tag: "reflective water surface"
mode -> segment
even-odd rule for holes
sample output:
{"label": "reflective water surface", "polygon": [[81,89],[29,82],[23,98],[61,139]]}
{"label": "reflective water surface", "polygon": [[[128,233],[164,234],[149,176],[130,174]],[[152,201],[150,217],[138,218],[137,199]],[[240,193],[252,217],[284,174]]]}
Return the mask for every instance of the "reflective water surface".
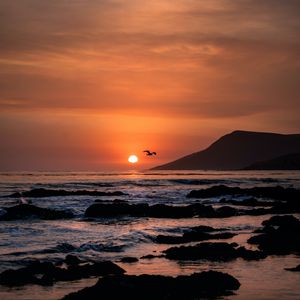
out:
{"label": "reflective water surface", "polygon": [[[227,299],[300,299],[300,274],[283,270],[287,267],[293,267],[300,264],[300,258],[293,255],[283,256],[272,256],[260,261],[247,261],[240,259],[226,263],[203,261],[187,261],[183,262],[169,261],[164,258],[140,259],[137,263],[123,264],[119,262],[120,258],[127,256],[139,257],[149,254],[159,255],[161,251],[170,246],[154,244],[152,238],[159,234],[180,234],[186,228],[198,225],[207,225],[215,227],[225,227],[238,234],[230,240],[249,248],[255,248],[246,242],[254,229],[258,228],[263,220],[268,219],[271,215],[259,216],[243,216],[220,219],[192,218],[188,219],[118,218],[88,221],[83,218],[84,210],[96,200],[102,201],[120,199],[135,203],[164,203],[180,205],[198,202],[198,199],[187,199],[186,196],[189,191],[220,184],[243,187],[262,186],[291,186],[300,188],[300,172],[265,171],[225,172],[199,171],[168,172],[157,172],[95,173],[0,173],[0,196],[37,188],[76,190],[123,191],[126,196],[108,197],[74,196],[35,198],[30,199],[34,205],[65,210],[72,210],[76,215],[75,219],[54,221],[30,220],[0,222],[0,271],[12,268],[19,268],[32,259],[38,259],[56,262],[69,253],[75,254],[84,260],[97,260],[108,259],[117,263],[126,270],[128,274],[160,274],[174,276],[207,270],[216,270],[226,272],[236,277],[241,282],[241,287],[234,296],[227,297]],[[98,280],[93,278],[74,282],[58,283],[51,287],[28,286],[17,288],[0,287],[0,299],[6,300],[31,299],[58,299],[71,292],[93,284]],[[18,203],[18,198],[0,198],[0,207],[4,208]],[[217,205],[220,198],[203,199],[202,202]]]}

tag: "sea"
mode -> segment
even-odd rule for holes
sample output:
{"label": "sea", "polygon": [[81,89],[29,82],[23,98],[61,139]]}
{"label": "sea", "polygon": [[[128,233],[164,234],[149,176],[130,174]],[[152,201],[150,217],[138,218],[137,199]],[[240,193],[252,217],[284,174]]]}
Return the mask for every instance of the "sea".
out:
{"label": "sea", "polygon": [[[73,254],[85,261],[111,260],[126,270],[127,274],[155,274],[175,276],[210,270],[214,270],[228,273],[240,280],[241,288],[232,295],[222,299],[259,299],[263,300],[286,299],[300,300],[300,272],[288,272],[283,268],[294,267],[300,264],[300,257],[295,255],[271,256],[263,260],[246,261],[240,258],[229,262],[193,261],[171,261],[161,257],[150,259],[141,259],[137,262],[129,264],[119,262],[122,257],[131,256],[139,258],[145,255],[152,254],[157,256],[171,245],[155,244],[152,239],[159,234],[180,234],[189,227],[200,225],[228,228],[237,235],[226,242],[234,242],[255,250],[255,246],[247,244],[247,239],[251,236],[253,231],[261,226],[262,221],[268,219],[272,215],[254,216],[239,216],[227,218],[190,218],[184,219],[140,218],[128,217],[89,219],[84,218],[84,212],[95,201],[125,200],[131,203],[185,205],[197,202],[208,203],[218,207],[220,196],[201,200],[185,197],[191,190],[202,189],[216,185],[247,187],[262,186],[278,186],[300,188],[300,171],[136,171],[123,172],[10,172],[0,173],[0,215],[6,207],[15,206],[21,200],[11,197],[2,197],[17,192],[22,192],[37,188],[68,190],[73,191],[79,190],[102,191],[106,192],[121,191],[127,195],[110,197],[88,196],[66,196],[25,199],[36,206],[71,211],[76,215],[74,219],[48,220],[28,219],[24,220],[0,222],[0,271],[19,268],[34,260],[57,262],[69,254]],[[0,300],[57,300],[69,293],[94,284],[98,278],[91,278],[70,282],[60,282],[53,285],[43,287],[35,285],[11,288],[0,286]]]}

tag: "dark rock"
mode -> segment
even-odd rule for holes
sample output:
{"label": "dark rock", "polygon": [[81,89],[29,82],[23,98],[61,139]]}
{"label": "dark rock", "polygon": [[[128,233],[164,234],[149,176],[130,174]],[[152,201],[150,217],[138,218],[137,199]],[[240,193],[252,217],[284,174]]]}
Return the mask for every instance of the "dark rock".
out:
{"label": "dark rock", "polygon": [[138,258],[134,257],[123,257],[120,261],[124,263],[133,263],[138,261]]}
{"label": "dark rock", "polygon": [[166,255],[166,259],[177,260],[196,260],[205,259],[213,261],[228,261],[233,260],[239,257],[246,259],[261,259],[267,257],[263,254],[259,255],[256,251],[254,251],[238,248],[237,250],[235,244],[221,243],[201,243],[193,246],[189,246],[173,247],[163,251]]}
{"label": "dark rock", "polygon": [[214,228],[210,226],[202,225],[198,225],[200,226],[195,226],[190,228],[189,231],[191,230],[192,231],[201,232],[205,232],[222,231],[228,231],[228,229],[226,228]]}
{"label": "dark rock", "polygon": [[223,185],[216,185],[218,186],[213,186],[206,189],[196,190],[191,191],[187,196],[189,198],[207,198],[223,196],[228,195],[234,196],[241,195],[246,195],[255,197],[270,198],[268,199],[283,200],[288,201],[298,199],[300,198],[300,190],[293,188],[285,188],[280,186],[270,187],[257,187],[249,188],[231,187]]}
{"label": "dark rock", "polygon": [[[120,275],[126,272],[117,265],[109,261],[104,261],[102,262],[98,262],[91,264],[77,265],[75,264],[71,265],[66,269],[55,266],[51,263],[45,263],[35,262],[28,266],[17,270],[6,270],[0,274],[0,284],[10,286],[19,286],[27,284],[31,284],[48,285],[58,281],[68,281],[77,280],[94,276]],[[40,279],[36,275],[38,274],[42,275]]]}
{"label": "dark rock", "polygon": [[290,271],[295,272],[300,272],[300,265],[297,266],[293,268],[286,268],[284,269]]}
{"label": "dark rock", "polygon": [[184,232],[182,236],[158,235],[154,240],[156,243],[165,244],[174,244],[187,243],[197,241],[202,241],[214,239],[227,239],[231,238],[236,235],[236,234],[228,232],[214,233],[209,233],[205,231],[209,231],[210,232],[218,230],[208,226],[197,226],[199,227],[194,227],[189,230],[185,232]]}
{"label": "dark rock", "polygon": [[54,264],[50,262],[41,262],[37,260],[29,264],[26,268],[29,273],[36,274],[43,274],[48,272],[52,272],[55,268]]}
{"label": "dark rock", "polygon": [[92,264],[86,264],[82,266],[70,266],[67,270],[72,272],[76,269],[79,274],[81,273],[86,275],[85,276],[80,278],[84,278],[92,276],[97,276],[116,275],[120,275],[124,273],[126,271],[114,263],[110,261],[103,261],[101,262],[96,262]]}
{"label": "dark rock", "polygon": [[216,213],[217,213],[219,217],[223,218],[224,217],[230,217],[238,215],[238,213],[237,209],[234,208],[229,206],[223,206],[216,209]]}
{"label": "dark rock", "polygon": [[127,203],[129,202],[126,200],[119,199],[115,199],[114,198],[113,203],[124,203],[122,204]]}
{"label": "dark rock", "polygon": [[25,268],[20,268],[22,269],[14,270],[7,270],[1,273],[0,276],[0,283],[1,285],[12,286],[20,286],[28,284],[38,284],[39,281],[37,277],[36,277]]}
{"label": "dark rock", "polygon": [[183,238],[189,241],[198,241],[216,239],[228,239],[233,237],[237,234],[229,232],[216,233],[212,234],[207,233],[203,233],[195,231],[190,231],[192,232],[187,232],[183,234]]}
{"label": "dark rock", "polygon": [[285,215],[283,216],[272,216],[270,219],[266,220],[263,221],[262,224],[264,227],[271,227],[278,226],[282,229],[291,230],[300,230],[300,222],[298,219],[291,215]]}
{"label": "dark rock", "polygon": [[81,261],[77,256],[69,254],[70,255],[67,255],[65,259],[65,263],[68,265],[77,265],[81,263]]}
{"label": "dark rock", "polygon": [[256,260],[263,259],[267,257],[266,253],[263,253],[265,252],[254,250],[256,251],[246,249],[245,247],[240,247],[236,249],[238,253],[239,257],[241,257],[246,260]]}
{"label": "dark rock", "polygon": [[95,203],[86,209],[85,213],[85,217],[113,217],[122,215],[141,216],[145,216],[148,211],[150,205],[146,204],[138,204],[118,203],[105,204],[99,203]]}
{"label": "dark rock", "polygon": [[71,218],[74,216],[71,212],[55,210],[47,208],[43,208],[39,207],[29,204],[21,204],[12,207],[6,208],[5,207],[6,213],[0,216],[0,220],[14,220],[30,218],[37,218],[47,220],[53,220],[58,219]]}
{"label": "dark rock", "polygon": [[157,258],[164,257],[164,255],[156,255],[148,254],[150,255],[146,255],[139,258],[142,259],[152,259]]}
{"label": "dark rock", "polygon": [[257,216],[269,214],[275,213],[272,209],[260,208],[256,209],[253,209],[245,210],[240,214],[244,215]]}
{"label": "dark rock", "polygon": [[88,300],[108,299],[115,300],[124,299],[141,300],[139,299],[151,300],[155,299],[159,300],[184,299],[208,298],[232,294],[232,291],[238,289],[240,285],[239,281],[229,274],[212,271],[209,272],[195,273],[189,276],[179,276],[175,278],[166,276],[154,275],[129,275],[106,277],[101,279],[93,286],[68,295],[63,298],[65,300],[90,299]]}
{"label": "dark rock", "polygon": [[147,203],[137,204],[130,204],[126,202],[96,202],[86,209],[85,216],[87,218],[128,216],[135,217],[169,218],[190,218],[194,217],[215,218],[219,218],[230,217],[240,215],[259,215],[285,213],[293,213],[300,212],[300,201],[281,202],[277,201],[271,208],[265,208],[243,209],[237,210],[236,208],[229,206],[224,206],[214,209],[212,205],[206,205],[198,203],[187,205],[180,205],[180,206],[160,204],[152,205],[148,205]]}
{"label": "dark rock", "polygon": [[126,195],[126,194],[120,191],[110,192],[92,191],[86,190],[77,190],[73,191],[63,190],[55,190],[51,189],[37,188],[38,189],[34,189],[27,191],[14,193],[5,197],[19,198],[22,197],[40,198],[42,197],[73,196],[119,196]]}
{"label": "dark rock", "polygon": [[174,244],[187,243],[186,239],[183,238],[183,236],[177,236],[163,235],[159,235],[154,238],[154,241],[159,244]]}
{"label": "dark rock", "polygon": [[16,270],[7,270],[1,273],[0,276],[0,283],[1,285],[12,286],[20,286],[28,284],[40,284],[40,280],[34,275],[41,274],[43,274],[48,272],[52,272],[56,268],[55,267],[52,263],[48,262],[46,262],[34,261],[27,266]]}
{"label": "dark rock", "polygon": [[285,214],[296,213],[300,213],[300,201],[297,200],[299,199],[293,199],[296,201],[291,201],[291,200],[283,202],[276,202],[270,210],[272,214]]}
{"label": "dark rock", "polygon": [[214,209],[210,206],[204,205],[197,203],[198,204],[193,204],[182,206],[175,206],[160,204],[154,205],[149,207],[149,217],[164,218],[188,218],[196,216],[207,216],[207,217],[216,215]]}
{"label": "dark rock", "polygon": [[114,217],[122,215],[137,217],[169,218],[180,218],[203,217],[219,217],[220,214],[215,211],[212,206],[199,204],[183,205],[179,206],[175,206],[160,204],[150,206],[147,204],[139,204],[117,203],[93,203],[85,212],[85,217]]}
{"label": "dark rock", "polygon": [[252,244],[256,244],[260,250],[262,250],[268,254],[275,254],[282,255],[295,253],[296,254],[300,254],[300,221],[296,218],[292,216],[274,216],[269,219],[263,222],[264,228],[260,231],[264,233],[252,237],[248,239],[248,243]]}

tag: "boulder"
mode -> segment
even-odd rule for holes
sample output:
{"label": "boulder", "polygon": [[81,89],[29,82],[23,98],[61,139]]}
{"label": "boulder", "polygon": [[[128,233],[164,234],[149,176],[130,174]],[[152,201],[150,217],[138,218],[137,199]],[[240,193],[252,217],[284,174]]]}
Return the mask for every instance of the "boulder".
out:
{"label": "boulder", "polygon": [[229,195],[233,196],[242,195],[253,196],[251,197],[267,198],[277,200],[293,201],[300,198],[300,190],[293,188],[286,188],[279,186],[275,186],[257,187],[249,188],[231,187],[224,185],[216,185],[205,189],[197,190],[193,190],[186,196],[189,198],[207,198],[224,196]]}
{"label": "boulder", "polygon": [[73,213],[68,211],[64,211],[38,207],[34,205],[28,204],[21,204],[11,207],[5,208],[6,212],[6,213],[0,216],[0,220],[6,221],[13,220],[32,218],[36,218],[41,219],[48,220],[63,219],[70,218],[74,217]]}
{"label": "boulder", "polygon": [[28,284],[39,284],[39,279],[32,273],[26,268],[20,268],[22,269],[14,270],[7,270],[1,273],[0,276],[0,283],[1,285],[10,286],[20,286]]}
{"label": "boulder", "polygon": [[134,257],[122,257],[120,261],[124,263],[131,263],[138,262],[138,258]]}
{"label": "boulder", "polygon": [[16,270],[6,270],[0,274],[0,284],[8,286],[19,286],[29,284],[47,285],[52,284],[59,281],[67,281],[78,280],[84,278],[88,278],[92,276],[120,275],[126,272],[120,267],[112,262],[108,261],[104,261],[102,262],[96,262],[91,264],[89,263],[81,265],[76,264],[70,265],[66,268],[62,268],[55,266],[51,263],[47,263],[35,262],[26,267],[21,268]]}
{"label": "boulder", "polygon": [[266,257],[266,255],[259,251],[246,250],[241,247],[236,249],[236,244],[231,244],[222,242],[216,243],[212,243],[206,242],[191,246],[172,247],[164,251],[167,259],[176,260],[197,260],[204,259],[214,261],[228,261],[233,260],[239,257],[249,260],[252,259],[262,259]]}
{"label": "boulder", "polygon": [[152,259],[157,258],[164,257],[164,255],[155,255],[150,254],[140,257],[140,259]]}
{"label": "boulder", "polygon": [[282,255],[291,254],[300,254],[300,221],[296,218],[292,216],[274,216],[267,220],[263,221],[262,225],[265,225],[260,231],[264,233],[256,235],[248,239],[248,243],[258,245],[258,248],[268,254]]}
{"label": "boulder", "polygon": [[70,254],[68,254],[65,259],[65,263],[68,265],[77,265],[81,263],[81,261],[77,256]]}
{"label": "boulder", "polygon": [[174,244],[187,243],[197,241],[202,241],[214,239],[227,239],[231,238],[236,235],[236,234],[228,232],[210,233],[217,230],[221,231],[225,229],[219,228],[221,229],[217,229],[207,226],[196,226],[198,227],[193,227],[183,233],[183,235],[179,236],[162,235],[158,235],[154,240],[156,243],[165,244]]}
{"label": "boulder", "polygon": [[76,300],[87,299],[91,300],[106,299],[114,300],[125,299],[138,300],[142,299],[149,300],[157,299],[158,300],[197,299],[217,297],[232,294],[232,291],[237,290],[240,285],[239,281],[229,274],[212,271],[196,273],[189,276],[179,276],[175,278],[167,276],[153,275],[127,275],[106,277],[101,279],[93,286],[65,296],[62,300]]}
{"label": "boulder", "polygon": [[[141,217],[164,218],[180,218],[203,217],[224,217],[224,213],[216,212],[213,207],[209,205],[197,204],[175,206],[171,205],[159,204],[149,206],[149,205],[145,203],[140,204],[118,203],[101,203],[97,202],[88,207],[85,212],[85,217],[89,217],[93,218],[98,217],[111,217],[124,216]],[[236,214],[235,210],[232,214]],[[228,211],[226,214],[228,215]]]}
{"label": "boulder", "polygon": [[286,268],[284,269],[290,271],[295,272],[300,272],[300,265],[297,266],[293,268]]}

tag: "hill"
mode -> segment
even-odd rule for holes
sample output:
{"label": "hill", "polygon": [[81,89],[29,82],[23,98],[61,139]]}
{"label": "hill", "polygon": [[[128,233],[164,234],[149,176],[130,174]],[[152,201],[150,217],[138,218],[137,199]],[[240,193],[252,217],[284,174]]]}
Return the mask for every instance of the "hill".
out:
{"label": "hill", "polygon": [[257,162],[267,161],[275,158],[293,153],[300,153],[300,134],[284,134],[244,131],[236,131],[223,136],[212,144],[206,149],[183,157],[169,163],[154,168],[151,170],[195,170],[199,169],[210,170],[235,170],[245,168]]}
{"label": "hill", "polygon": [[293,153],[295,154],[290,154],[281,156],[270,160],[259,162],[257,162],[246,167],[245,170],[300,170],[300,153]]}

